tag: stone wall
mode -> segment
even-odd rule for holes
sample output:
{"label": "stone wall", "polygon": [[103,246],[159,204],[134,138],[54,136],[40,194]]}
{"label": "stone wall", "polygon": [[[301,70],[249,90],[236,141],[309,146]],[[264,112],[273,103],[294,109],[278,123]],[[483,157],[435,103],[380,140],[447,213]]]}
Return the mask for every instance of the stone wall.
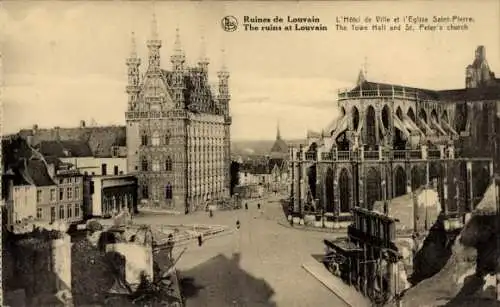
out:
{"label": "stone wall", "polygon": [[6,289],[10,290],[24,289],[29,304],[33,305],[50,304],[55,298],[55,294],[71,290],[71,273],[70,264],[71,260],[70,247],[70,239],[68,235],[54,234],[48,236],[37,234],[30,234],[21,238],[17,238],[8,243],[4,252],[5,260],[4,258],[3,272],[5,272],[4,281]]}

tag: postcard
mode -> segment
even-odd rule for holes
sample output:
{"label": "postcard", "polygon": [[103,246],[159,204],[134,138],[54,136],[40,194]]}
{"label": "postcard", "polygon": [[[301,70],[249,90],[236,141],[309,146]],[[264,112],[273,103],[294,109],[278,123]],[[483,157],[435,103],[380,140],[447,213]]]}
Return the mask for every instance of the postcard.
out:
{"label": "postcard", "polygon": [[0,129],[2,136],[2,207],[1,306],[327,306],[434,306],[497,305],[500,294],[499,250],[499,225],[500,92],[500,1],[46,1],[1,1],[0,6]]}

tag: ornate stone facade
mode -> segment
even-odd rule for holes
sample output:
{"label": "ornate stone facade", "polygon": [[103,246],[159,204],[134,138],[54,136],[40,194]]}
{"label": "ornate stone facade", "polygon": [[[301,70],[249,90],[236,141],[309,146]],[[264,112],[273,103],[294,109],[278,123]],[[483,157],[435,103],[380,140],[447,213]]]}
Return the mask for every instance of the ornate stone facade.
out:
{"label": "ornate stone facade", "polygon": [[139,198],[145,203],[164,208],[188,212],[205,205],[207,200],[229,197],[230,171],[230,131],[231,119],[229,109],[230,96],[228,86],[229,74],[224,65],[218,73],[218,93],[214,94],[208,83],[208,60],[203,53],[196,67],[186,67],[184,51],[182,49],[178,29],[171,59],[172,69],[168,71],[160,68],[160,50],[162,43],[158,38],[155,18],[151,38],[147,43],[149,51],[148,65],[144,77],[140,77],[139,67],[141,62],[135,51],[135,39],[133,39],[132,53],[127,60],[128,72],[128,109],[126,113],[127,147],[128,171],[138,176]]}
{"label": "ornate stone facade", "polygon": [[[308,142],[299,149],[291,149],[292,180],[291,193],[294,212],[329,213],[335,217],[350,216],[352,208],[357,206],[371,210],[375,201],[386,200],[414,191],[421,186],[434,186],[438,191],[444,210],[453,213],[468,211],[476,205],[493,176],[493,165],[490,158],[498,149],[492,146],[498,121],[493,111],[486,115],[477,108],[491,110],[487,105],[500,101],[500,87],[488,67],[489,85],[482,88],[435,91],[367,81],[362,71],[354,88],[339,92],[338,101],[341,116],[330,124],[321,134],[308,136]],[[484,48],[480,47],[476,53],[476,59],[484,59]],[[467,83],[482,84],[469,79],[473,66],[468,67]],[[475,66],[485,69],[483,64],[476,62]],[[481,152],[477,152],[478,145],[484,145]]]}

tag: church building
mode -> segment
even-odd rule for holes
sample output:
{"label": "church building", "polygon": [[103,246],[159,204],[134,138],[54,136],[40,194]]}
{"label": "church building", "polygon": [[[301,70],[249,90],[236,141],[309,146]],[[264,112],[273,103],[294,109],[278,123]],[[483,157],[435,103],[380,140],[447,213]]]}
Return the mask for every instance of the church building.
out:
{"label": "church building", "polygon": [[149,52],[144,76],[141,78],[140,67],[141,61],[138,57],[135,48],[135,37],[132,38],[132,51],[126,62],[128,69],[128,83],[126,90],[128,97],[128,105],[126,115],[127,154],[129,172],[134,174],[138,177],[139,194],[142,204],[187,213],[206,206],[207,201],[229,197],[230,171],[230,132],[231,118],[229,110],[230,96],[228,86],[229,74],[224,64],[218,74],[218,93],[214,92],[209,84],[208,75],[209,62],[203,52],[195,67],[187,67],[185,54],[182,48],[178,28],[170,59],[171,65],[170,70],[161,69],[160,60],[160,49],[163,43],[158,36],[156,19],[153,15],[152,33],[147,45]]}

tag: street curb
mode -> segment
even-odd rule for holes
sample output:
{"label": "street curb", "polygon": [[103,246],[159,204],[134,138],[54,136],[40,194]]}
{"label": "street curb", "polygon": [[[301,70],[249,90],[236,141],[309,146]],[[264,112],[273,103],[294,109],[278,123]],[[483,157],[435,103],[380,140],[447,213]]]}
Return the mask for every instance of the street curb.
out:
{"label": "street curb", "polygon": [[142,213],[153,213],[169,215],[181,215],[181,212],[177,211],[163,210],[159,210],[144,208],[138,208],[139,214]]}
{"label": "street curb", "polygon": [[288,223],[285,223],[281,221],[276,222],[283,227],[289,228],[290,229],[294,229],[300,231],[323,232],[322,233],[344,234],[348,233],[347,232],[347,228],[340,228],[336,229],[322,228],[303,226],[299,225],[292,226]]}
{"label": "street curb", "polygon": [[[354,289],[352,287],[345,284],[339,279],[332,274],[324,268],[322,266],[320,263],[315,260],[310,260],[311,262],[302,264],[302,268],[303,268],[316,279],[333,293],[346,304],[351,307],[370,307],[372,304],[364,297]],[[320,270],[324,270],[328,277],[324,277]],[[350,297],[349,292],[353,295]],[[321,269],[317,266],[321,265]],[[316,262],[312,263],[312,261]]]}

